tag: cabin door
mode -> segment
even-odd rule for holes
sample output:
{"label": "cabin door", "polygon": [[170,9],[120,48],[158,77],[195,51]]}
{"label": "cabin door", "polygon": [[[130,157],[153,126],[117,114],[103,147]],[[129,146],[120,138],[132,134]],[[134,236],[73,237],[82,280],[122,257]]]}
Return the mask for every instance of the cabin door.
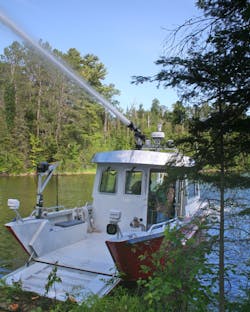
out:
{"label": "cabin door", "polygon": [[147,227],[149,228],[152,224],[159,223],[166,221],[175,217],[176,213],[175,212],[176,190],[176,182],[170,180],[166,172],[162,170],[161,171],[157,170],[151,170],[149,179],[148,202]]}

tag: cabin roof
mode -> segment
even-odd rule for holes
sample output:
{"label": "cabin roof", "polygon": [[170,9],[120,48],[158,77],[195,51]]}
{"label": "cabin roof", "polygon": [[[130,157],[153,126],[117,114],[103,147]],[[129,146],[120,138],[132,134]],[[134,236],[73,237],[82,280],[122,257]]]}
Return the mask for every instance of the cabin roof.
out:
{"label": "cabin roof", "polygon": [[155,151],[135,150],[122,150],[120,151],[112,151],[96,153],[92,158],[92,162],[96,163],[123,164],[137,164],[158,166],[162,166],[169,165],[177,167],[192,167],[194,164],[193,160],[190,157],[182,155],[178,153],[160,152]]}

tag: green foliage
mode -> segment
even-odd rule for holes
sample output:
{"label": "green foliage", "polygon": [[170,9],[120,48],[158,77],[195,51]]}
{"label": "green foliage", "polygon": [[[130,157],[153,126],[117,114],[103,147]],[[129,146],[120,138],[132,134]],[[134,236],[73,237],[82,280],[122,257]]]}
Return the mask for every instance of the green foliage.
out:
{"label": "green foliage", "polygon": [[145,305],[140,297],[140,296],[129,293],[126,289],[121,288],[117,288],[111,295],[103,298],[99,298],[96,296],[90,297],[87,301],[83,303],[72,311],[77,312],[83,312],[87,311],[96,312],[126,312],[124,311],[133,312],[145,312]]}
{"label": "green foliage", "polygon": [[15,88],[12,82],[8,84],[6,84],[4,95],[5,110],[5,114],[6,122],[8,129],[12,129],[14,125],[14,121],[16,113],[15,96]]}
{"label": "green foliage", "polygon": [[[178,87],[181,91],[183,100],[195,104],[195,108],[188,125],[189,135],[178,139],[182,147],[195,151],[193,157],[201,168],[208,167],[217,169],[220,173],[219,187],[220,191],[219,262],[219,308],[220,312],[225,312],[225,288],[224,233],[224,220],[226,173],[238,166],[241,158],[246,165],[250,149],[250,131],[249,103],[250,93],[249,82],[250,68],[249,64],[250,24],[250,3],[246,0],[224,0],[198,0],[196,4],[203,12],[203,17],[189,20],[174,31],[172,35],[175,40],[181,32],[186,34],[181,39],[179,45],[181,54],[164,56],[157,60],[156,64],[160,65],[161,69],[158,74],[151,77],[136,77],[137,84],[147,81],[156,81],[166,87]],[[200,113],[205,104],[209,106],[208,115],[204,117]],[[182,118],[179,108],[175,113],[175,120],[179,123]],[[188,34],[184,32],[188,30]]]}
{"label": "green foliage", "polygon": [[177,101],[173,106],[172,118],[173,124],[183,124],[184,122],[187,118],[186,113],[187,115],[187,112],[184,106],[181,102]]}
{"label": "green foliage", "polygon": [[48,276],[46,285],[45,286],[45,295],[47,295],[51,288],[54,287],[55,293],[55,297],[56,295],[56,283],[60,283],[62,282],[61,278],[57,275],[57,269],[58,271],[57,263],[56,263]]}
{"label": "green foliage", "polygon": [[212,274],[212,270],[206,262],[205,254],[209,251],[207,243],[203,241],[197,246],[196,238],[188,240],[184,245],[185,235],[179,229],[166,229],[164,241],[159,252],[154,255],[153,263],[155,268],[153,275],[148,281],[140,281],[140,285],[144,285],[144,299],[148,305],[148,311],[208,311],[213,304],[214,296],[212,292],[212,285],[205,285],[200,278],[206,274]]}
{"label": "green foliage", "polygon": [[43,152],[43,148],[42,148],[40,139],[35,136],[36,135],[30,134],[30,147],[31,145],[30,154],[30,161],[33,167],[35,168],[37,164],[41,161],[42,161],[42,157],[43,158],[41,153]]}
{"label": "green foliage", "polygon": [[[249,82],[250,69],[249,64],[249,46],[250,40],[249,29],[250,25],[249,10],[249,1],[243,0],[231,1],[209,0],[197,1],[197,6],[203,10],[204,18],[194,19],[177,28],[173,35],[175,39],[182,30],[188,32],[183,40],[179,43],[180,51],[185,53],[159,58],[156,62],[161,68],[158,74],[151,77],[136,77],[136,82],[155,81],[166,87],[177,87],[181,90],[182,100],[194,105],[188,126],[189,136],[182,137],[179,143],[186,143],[185,147],[189,146],[190,150],[196,151],[194,157],[201,166],[208,165],[219,168],[221,161],[221,139],[223,135],[223,156],[226,169],[239,164],[239,154],[243,158],[243,162],[247,163],[247,154],[249,154],[250,140],[249,130],[250,120],[248,112],[250,95]],[[184,120],[185,109],[180,105],[174,107],[173,116],[174,123],[179,124]]]}
{"label": "green foliage", "polygon": [[5,284],[4,280],[0,279],[0,311],[31,311],[35,312],[50,311],[56,303],[47,298],[41,297],[34,293],[26,292],[21,289],[21,282],[16,282],[13,286],[9,286]]}
{"label": "green foliage", "polygon": [[[62,160],[64,170],[77,171],[88,164],[96,148],[110,149],[113,143],[110,137],[112,118],[106,113],[104,109],[95,103],[81,90],[65,78],[63,74],[38,56],[32,48],[27,48],[15,42],[8,47],[4,49],[4,53],[1,57],[0,68],[1,72],[0,87],[0,108],[1,112],[0,119],[0,141],[1,145],[0,158],[0,172],[17,173],[31,171],[37,163],[42,160],[52,161]],[[81,75],[101,93],[102,93],[112,102],[112,97],[119,93],[112,84],[106,86],[102,83],[106,75],[106,69],[96,56],[89,54],[82,56],[76,49],[72,48],[65,54],[57,50],[53,52],[69,63],[77,73]],[[45,49],[52,51],[50,44],[39,42]]]}
{"label": "green foliage", "polygon": [[[101,150],[111,150],[130,149],[134,147],[133,134],[120,121],[116,120],[74,84],[66,79],[63,74],[40,58],[34,51],[14,41],[9,47],[5,48],[0,63],[0,141],[1,145],[0,158],[0,172],[16,173],[32,171],[36,164],[41,160],[54,161],[62,160],[62,170],[74,172],[88,166],[93,154]],[[138,107],[132,105],[125,114],[149,139],[152,131],[156,131],[158,123],[161,123],[167,139],[173,139],[178,142],[181,150],[189,148],[188,154],[192,156],[197,147],[197,138],[201,153],[203,142],[210,153],[215,146],[211,146],[211,141],[216,135],[216,120],[210,120],[213,112],[208,102],[199,104],[196,109],[185,107],[183,103],[179,101],[173,104],[171,112],[158,99],[154,99],[150,108],[146,110],[141,102]],[[107,73],[106,69],[97,56],[90,54],[82,55],[74,48],[70,48],[66,54],[54,49],[54,53],[62,59],[68,62],[79,75],[83,77],[115,106],[119,108],[119,103],[112,98],[120,93],[112,84],[106,86],[103,82]],[[243,113],[241,120],[228,126],[228,142],[236,147],[232,150],[228,149],[227,156],[237,169],[249,168],[250,164],[249,151],[249,134],[246,130],[249,126],[249,121]],[[40,44],[50,51],[53,51],[49,44],[41,42]],[[212,133],[207,130],[206,125],[213,125],[215,131]],[[196,123],[198,116],[207,121],[203,123]],[[165,64],[165,59],[158,64]],[[188,124],[188,118],[193,122]],[[167,76],[161,75],[162,80]],[[187,135],[190,129],[191,136]],[[210,166],[216,166],[215,162]],[[233,111],[229,114],[233,116]],[[241,151],[243,146],[245,151]]]}

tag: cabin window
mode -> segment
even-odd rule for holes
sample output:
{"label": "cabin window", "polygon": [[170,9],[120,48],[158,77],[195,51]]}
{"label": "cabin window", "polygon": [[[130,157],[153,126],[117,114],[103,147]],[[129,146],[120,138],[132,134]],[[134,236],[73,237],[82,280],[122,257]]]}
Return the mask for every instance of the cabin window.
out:
{"label": "cabin window", "polygon": [[172,219],[175,215],[175,200],[176,194],[175,186],[176,182],[169,179],[167,173],[164,171],[156,171],[150,171],[149,189],[148,198],[148,213],[147,220],[148,226],[153,224],[158,223]]}
{"label": "cabin window", "polygon": [[151,192],[155,192],[158,188],[161,184],[162,185],[167,178],[167,174],[164,170],[164,172],[160,171],[151,171],[150,176],[150,186],[149,184],[150,190]]}
{"label": "cabin window", "polygon": [[126,175],[125,190],[125,194],[141,195],[142,177],[142,172],[140,171],[126,171]]}
{"label": "cabin window", "polygon": [[116,191],[117,172],[118,171],[109,168],[109,169],[106,170],[102,172],[102,174],[100,186],[99,191],[105,193],[115,193]]}

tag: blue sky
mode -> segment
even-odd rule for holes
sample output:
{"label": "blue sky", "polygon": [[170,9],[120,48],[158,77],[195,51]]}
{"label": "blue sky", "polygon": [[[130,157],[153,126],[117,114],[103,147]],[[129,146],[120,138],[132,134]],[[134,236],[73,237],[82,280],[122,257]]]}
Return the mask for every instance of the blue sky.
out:
{"label": "blue sky", "polygon": [[[159,99],[160,103],[170,108],[178,98],[175,90],[169,89],[157,88],[155,84],[146,84],[138,86],[131,85],[132,75],[151,75],[156,73],[159,69],[154,63],[160,55],[164,54],[165,41],[167,37],[167,29],[171,29],[180,24],[191,17],[197,16],[200,12],[195,8],[195,0],[73,0],[0,0],[0,9],[35,39],[41,39],[49,42],[51,46],[65,52],[70,48],[76,48],[83,55],[90,53],[97,55],[108,71],[106,83],[114,83],[115,87],[120,90],[121,94],[117,99],[124,109],[133,105],[137,107],[141,104],[147,109],[151,107],[153,98]],[[6,47],[15,39],[14,35],[0,24],[0,47]]]}

